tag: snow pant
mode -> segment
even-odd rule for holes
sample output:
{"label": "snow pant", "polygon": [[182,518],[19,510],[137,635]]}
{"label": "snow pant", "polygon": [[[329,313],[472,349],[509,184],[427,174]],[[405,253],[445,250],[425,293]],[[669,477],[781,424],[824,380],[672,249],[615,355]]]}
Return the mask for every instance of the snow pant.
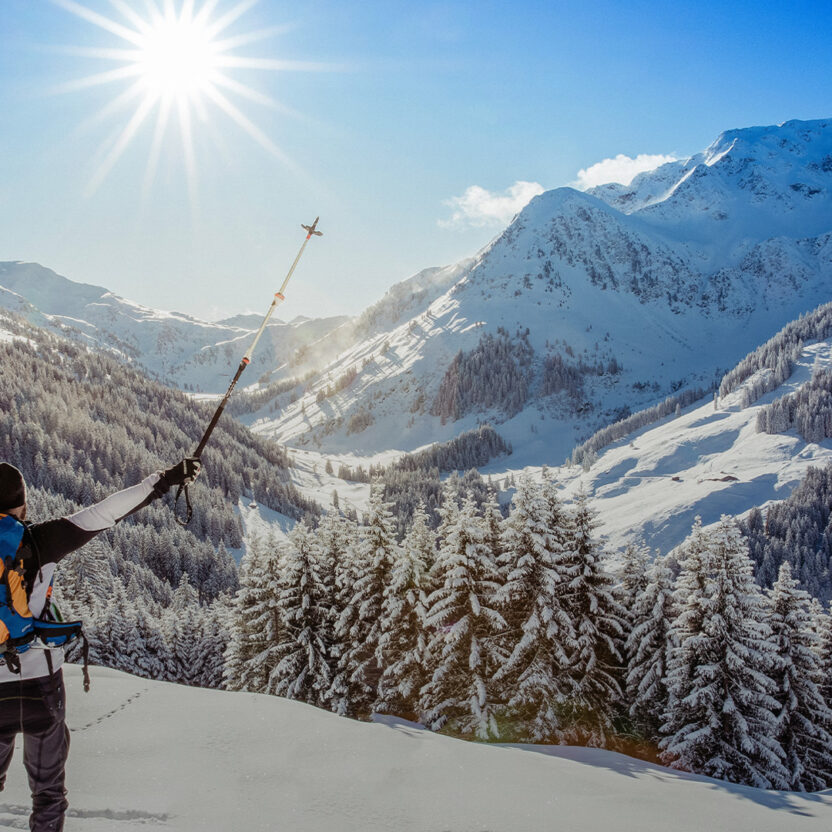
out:
{"label": "snow pant", "polygon": [[61,669],[51,676],[0,684],[0,791],[4,786],[7,771],[12,758],[16,734],[23,733],[23,760],[28,776],[33,804],[29,824],[32,832],[62,832],[68,803],[64,786],[65,766],[69,749],[69,732],[65,722],[65,691]]}

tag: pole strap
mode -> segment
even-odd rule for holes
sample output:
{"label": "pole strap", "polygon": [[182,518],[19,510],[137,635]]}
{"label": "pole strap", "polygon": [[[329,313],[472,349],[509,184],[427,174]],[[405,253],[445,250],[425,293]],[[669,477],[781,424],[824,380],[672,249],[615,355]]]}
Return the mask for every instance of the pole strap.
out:
{"label": "pole strap", "polygon": [[[191,521],[193,513],[193,508],[190,497],[188,484],[180,484],[177,490],[174,501],[174,517],[177,523],[183,526],[187,526]],[[186,510],[185,519],[180,518],[177,513],[177,507],[180,497],[184,491]]]}

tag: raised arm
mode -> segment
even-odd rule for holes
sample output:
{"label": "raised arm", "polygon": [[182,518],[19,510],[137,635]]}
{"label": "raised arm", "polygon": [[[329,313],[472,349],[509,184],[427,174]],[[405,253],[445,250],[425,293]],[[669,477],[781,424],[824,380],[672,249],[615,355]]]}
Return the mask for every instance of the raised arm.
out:
{"label": "raised arm", "polygon": [[100,532],[113,527],[116,523],[167,493],[171,487],[194,480],[200,469],[199,460],[186,459],[166,471],[153,473],[136,485],[113,494],[98,503],[66,517],[30,525],[27,530],[33,556],[40,566],[49,563],[55,563],[91,540]]}

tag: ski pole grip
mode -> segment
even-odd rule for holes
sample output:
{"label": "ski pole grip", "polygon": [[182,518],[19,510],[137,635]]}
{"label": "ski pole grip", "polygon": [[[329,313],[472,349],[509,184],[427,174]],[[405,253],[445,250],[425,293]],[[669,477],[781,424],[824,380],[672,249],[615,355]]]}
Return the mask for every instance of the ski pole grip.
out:
{"label": "ski pole grip", "polygon": [[[182,526],[187,526],[191,521],[193,513],[193,509],[189,493],[189,489],[187,484],[180,484],[175,495],[173,510],[174,510],[174,517],[177,523]],[[177,506],[183,491],[185,496],[186,512],[184,521],[177,513]]]}

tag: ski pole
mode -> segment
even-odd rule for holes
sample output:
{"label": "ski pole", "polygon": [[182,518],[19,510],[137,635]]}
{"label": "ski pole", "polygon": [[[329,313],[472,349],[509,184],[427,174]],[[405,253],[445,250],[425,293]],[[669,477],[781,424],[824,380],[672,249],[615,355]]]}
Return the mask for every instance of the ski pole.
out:
{"label": "ski pole", "polygon": [[[251,360],[252,355],[276,307],[285,300],[284,292],[292,276],[309,241],[314,236],[322,236],[322,232],[316,229],[320,217],[316,217],[315,221],[310,225],[300,225],[303,229],[307,231],[307,235],[279,290],[275,294],[267,313],[249,348],[243,357],[237,370],[226,392],[216,410],[191,458],[199,459],[211,436],[239,379]],[[174,504],[174,517],[180,525],[187,525],[192,517],[193,511],[187,484],[180,484],[176,493]],[[183,491],[185,495],[186,507],[186,518],[183,520],[176,516],[176,507]]]}

